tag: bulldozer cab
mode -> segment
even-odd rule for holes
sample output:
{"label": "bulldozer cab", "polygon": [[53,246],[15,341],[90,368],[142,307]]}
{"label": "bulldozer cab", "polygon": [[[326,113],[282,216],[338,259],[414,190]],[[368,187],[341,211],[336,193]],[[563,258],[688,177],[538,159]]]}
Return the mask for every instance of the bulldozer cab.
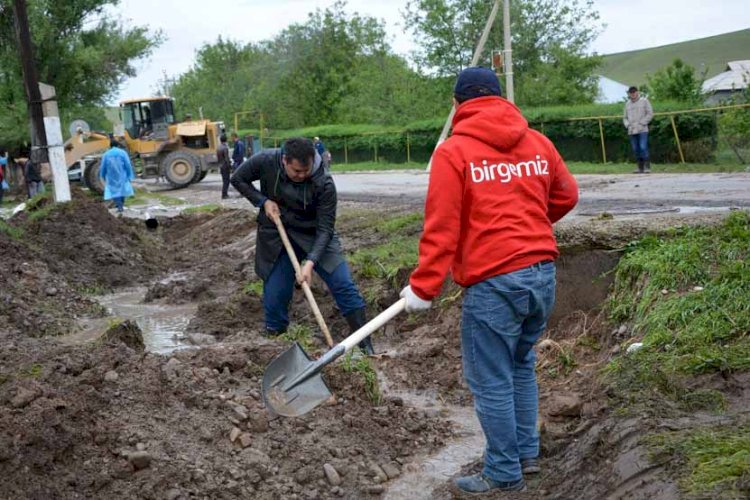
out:
{"label": "bulldozer cab", "polygon": [[162,141],[169,138],[169,125],[176,123],[172,98],[162,97],[139,100],[123,101],[120,106],[121,117],[127,136],[128,141],[153,139]]}

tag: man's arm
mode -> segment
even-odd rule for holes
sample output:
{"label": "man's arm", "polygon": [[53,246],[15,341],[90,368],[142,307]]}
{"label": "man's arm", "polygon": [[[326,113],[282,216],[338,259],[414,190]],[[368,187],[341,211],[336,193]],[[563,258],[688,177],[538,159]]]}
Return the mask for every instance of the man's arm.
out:
{"label": "man's arm", "polygon": [[256,207],[261,208],[268,198],[252,185],[253,181],[260,179],[261,170],[267,159],[261,155],[255,155],[242,163],[233,174],[230,179],[231,184]]}
{"label": "man's arm", "polygon": [[575,207],[579,198],[577,182],[570,172],[554,146],[550,143],[553,150],[554,165],[553,176],[549,191],[547,215],[551,223],[555,223],[563,217]]}
{"label": "man's arm", "polygon": [[331,178],[328,178],[325,184],[323,192],[320,197],[317,209],[316,232],[316,236],[311,249],[306,258],[309,262],[318,263],[333,236],[335,224],[337,201],[337,194],[334,182]]}
{"label": "man's arm", "polygon": [[629,127],[629,123],[627,109],[627,102],[624,107],[623,116],[623,123],[626,129],[630,128]]}
{"label": "man's arm", "polygon": [[434,154],[425,207],[425,217],[423,233],[419,243],[419,258],[417,268],[410,277],[411,290],[422,300],[431,300],[439,294],[454,258],[460,235],[464,185],[464,177],[462,168],[454,164],[444,148],[439,148]]}

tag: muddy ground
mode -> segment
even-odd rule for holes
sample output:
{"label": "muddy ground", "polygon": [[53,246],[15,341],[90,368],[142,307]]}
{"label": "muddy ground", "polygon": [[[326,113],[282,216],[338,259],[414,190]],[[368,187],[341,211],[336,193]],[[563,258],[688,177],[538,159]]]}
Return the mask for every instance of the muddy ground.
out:
{"label": "muddy ground", "polygon": [[[274,417],[263,406],[259,385],[265,366],[290,343],[263,338],[260,299],[247,285],[253,282],[254,214],[237,208],[159,219],[159,228],[150,232],[139,219],[116,218],[99,202],[76,190],[74,202],[62,208],[41,207],[7,221],[16,232],[0,231],[0,299],[0,498],[366,498],[451,498],[450,477],[481,464],[477,423],[471,421],[471,398],[462,380],[459,340],[460,288],[448,284],[438,307],[426,315],[399,317],[373,337],[381,356],[371,359],[382,383],[379,401],[368,397],[364,378],[335,365],[325,375],[336,399],[297,420]],[[641,418],[620,419],[609,412],[606,389],[596,383],[598,371],[630,339],[629,325],[609,325],[599,312],[622,247],[646,231],[687,223],[714,223],[720,215],[623,221],[602,218],[558,226],[560,247],[558,305],[547,336],[538,347],[544,473],[529,481],[530,489],[518,498],[678,498],[678,491],[663,465],[652,465],[636,439],[644,429],[667,425],[695,425],[696,419],[731,418],[702,416],[665,423]],[[116,341],[68,342],[82,331],[85,320],[100,318],[114,324],[94,295],[139,285],[145,287],[144,301],[165,306],[197,303],[197,311],[184,332],[205,345],[161,355]],[[401,214],[414,207],[351,202],[342,204],[338,229],[347,253],[378,244],[388,237],[374,229],[374,222]],[[378,291],[370,296],[372,314],[395,302],[410,269],[403,269],[388,283],[364,277],[354,268],[359,287]],[[312,288],[331,331],[340,339],[348,333],[325,288],[317,281]],[[301,293],[295,293],[291,321],[317,329]],[[447,451],[463,453],[443,460],[444,471],[437,474],[425,467]],[[559,352],[574,352],[577,365],[566,366]],[[314,353],[323,353],[324,343],[318,335],[312,341]],[[406,231],[419,234],[418,225]]]}

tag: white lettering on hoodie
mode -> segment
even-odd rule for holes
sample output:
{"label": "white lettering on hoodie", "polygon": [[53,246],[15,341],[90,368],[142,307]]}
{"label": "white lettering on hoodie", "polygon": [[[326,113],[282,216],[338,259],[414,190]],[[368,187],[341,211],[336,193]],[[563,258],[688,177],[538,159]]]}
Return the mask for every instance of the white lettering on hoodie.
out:
{"label": "white lettering on hoodie", "polygon": [[512,181],[514,177],[520,178],[534,176],[549,175],[548,168],[549,163],[538,154],[533,160],[522,161],[517,163],[503,163],[491,164],[486,160],[482,160],[482,164],[478,166],[471,162],[470,163],[471,178],[474,183],[480,183],[498,180],[502,183],[508,183]]}

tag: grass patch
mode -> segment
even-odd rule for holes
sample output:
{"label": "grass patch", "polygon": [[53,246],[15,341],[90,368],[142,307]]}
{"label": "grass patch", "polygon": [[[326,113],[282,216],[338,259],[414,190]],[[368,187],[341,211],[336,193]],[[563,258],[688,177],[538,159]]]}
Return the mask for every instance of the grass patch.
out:
{"label": "grass patch", "polygon": [[223,207],[217,204],[207,204],[205,205],[195,206],[186,208],[181,212],[184,214],[209,213],[213,213],[219,211],[223,209]]}
{"label": "grass patch", "polygon": [[257,281],[248,282],[243,288],[243,292],[249,295],[254,295],[262,298],[263,292],[263,287],[264,285],[262,280],[255,280]]}
{"label": "grass patch", "polygon": [[313,346],[312,342],[313,334],[312,330],[309,326],[302,324],[293,324],[280,338],[291,343],[298,342],[305,351],[309,353],[313,350]]}
{"label": "grass patch", "polygon": [[680,489],[690,497],[734,499],[747,498],[747,485],[750,478],[750,426],[741,427],[723,427],[676,433],[665,433],[647,437],[647,443],[654,459],[667,461],[678,470]]}
{"label": "grass patch", "polygon": [[418,237],[403,237],[396,236],[385,244],[360,249],[351,255],[350,260],[351,265],[364,277],[378,279],[386,281],[397,287],[400,284],[396,282],[400,270],[414,268],[418,260]]}
{"label": "grass patch", "polygon": [[684,387],[683,380],[699,374],[720,372],[725,374],[750,369],[750,287],[750,217],[747,212],[739,211],[730,215],[721,226],[676,229],[664,237],[649,236],[629,246],[617,267],[613,291],[607,306],[611,318],[617,323],[630,322],[637,335],[643,335],[644,348],[617,359],[607,368],[615,384],[625,394],[635,395],[642,391],[657,391],[690,408],[700,407],[700,401],[707,403],[709,409],[719,409],[723,404],[715,395],[695,394]]}
{"label": "grass patch", "polygon": [[394,163],[378,162],[370,161],[372,162],[344,163],[333,163],[331,166],[331,172],[346,172],[369,171],[400,170],[426,170],[426,164],[415,162]]}
{"label": "grass patch", "polygon": [[377,379],[377,375],[369,359],[363,356],[359,357],[355,357],[349,354],[343,358],[341,366],[346,373],[355,373],[362,377],[365,385],[365,391],[367,396],[373,404],[378,405],[382,400],[382,396]]}
{"label": "grass patch", "polygon": [[392,218],[382,222],[380,222],[375,226],[377,231],[390,234],[395,233],[412,233],[418,230],[421,230],[424,222],[424,213],[419,212],[412,213]]}
{"label": "grass patch", "polygon": [[42,365],[38,364],[33,364],[27,368],[23,369],[18,372],[18,378],[29,378],[38,379],[42,372]]}
{"label": "grass patch", "polygon": [[10,225],[4,220],[0,219],[0,232],[4,233],[12,239],[19,241],[23,238],[24,234],[23,229],[15,227]]}
{"label": "grass patch", "polygon": [[178,198],[158,193],[150,192],[142,188],[136,188],[134,196],[127,199],[126,201],[128,205],[150,205],[155,203],[166,206],[173,206],[182,205],[186,202]]}

